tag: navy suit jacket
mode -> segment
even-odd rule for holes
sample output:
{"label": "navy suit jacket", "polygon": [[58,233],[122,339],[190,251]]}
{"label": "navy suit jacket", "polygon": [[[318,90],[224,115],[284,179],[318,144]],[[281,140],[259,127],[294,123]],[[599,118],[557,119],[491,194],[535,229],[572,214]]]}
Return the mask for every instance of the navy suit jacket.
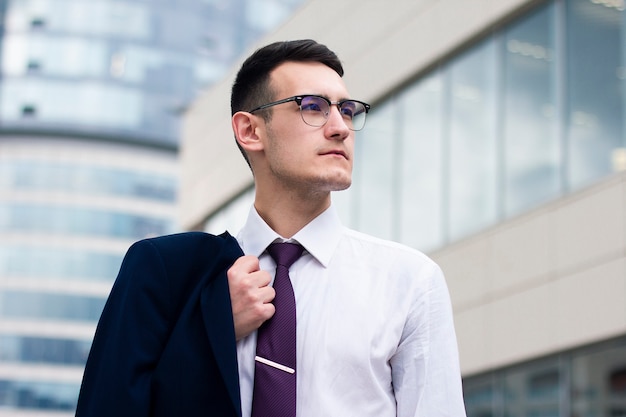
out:
{"label": "navy suit jacket", "polygon": [[235,334],[226,272],[236,259],[243,254],[235,239],[226,233],[216,236],[198,232],[191,232],[138,241],[128,250],[99,322],[84,373],[76,413],[76,417],[184,417],[207,416],[241,417],[241,412]]}

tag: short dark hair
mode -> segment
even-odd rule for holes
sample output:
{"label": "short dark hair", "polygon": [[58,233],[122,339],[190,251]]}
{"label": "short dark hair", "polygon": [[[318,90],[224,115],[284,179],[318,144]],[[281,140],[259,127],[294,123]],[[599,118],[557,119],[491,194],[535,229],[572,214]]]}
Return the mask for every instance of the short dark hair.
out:
{"label": "short dark hair", "polygon": [[[341,62],[335,53],[324,45],[310,39],[297,40],[276,42],[260,48],[244,61],[237,75],[231,91],[231,116],[240,111],[246,111],[275,100],[270,84],[270,73],[277,67],[286,62],[317,62],[326,65],[343,77],[344,71]],[[271,111],[264,111],[261,116],[268,122],[271,117]],[[249,159],[237,141],[238,146],[249,165]]]}
{"label": "short dark hair", "polygon": [[268,45],[257,50],[242,64],[232,88],[231,97],[231,116],[238,111],[246,111],[274,100],[269,84],[270,73],[277,67],[286,62],[319,62],[331,68],[342,77],[344,73],[342,65],[336,54],[325,46],[309,39],[277,42]]}

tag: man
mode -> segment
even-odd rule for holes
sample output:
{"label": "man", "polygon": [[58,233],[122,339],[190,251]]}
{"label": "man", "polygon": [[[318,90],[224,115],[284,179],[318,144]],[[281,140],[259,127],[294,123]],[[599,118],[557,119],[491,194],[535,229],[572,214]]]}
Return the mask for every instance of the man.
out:
{"label": "man", "polygon": [[[231,101],[233,129],[237,143],[252,170],[256,189],[254,205],[235,245],[229,235],[214,237],[196,233],[147,240],[134,245],[129,251],[101,319],[85,373],[76,416],[116,415],[141,416],[260,416],[459,417],[464,415],[457,350],[448,291],[441,270],[426,255],[401,245],[367,236],[343,227],[331,205],[331,193],[351,186],[355,131],[361,128],[370,105],[351,99],[342,78],[344,70],[335,54],[324,46],[310,40],[273,43],[255,52],[242,66],[233,87]],[[280,349],[293,342],[295,360],[292,366],[261,354],[270,326],[285,315],[283,282],[288,282],[295,298],[295,336],[279,339]],[[274,260],[272,248],[276,242],[286,242],[303,252],[290,266]],[[266,372],[290,378],[295,396],[259,378]],[[289,402],[290,413],[261,411],[267,400]],[[271,280],[279,281],[279,268],[288,276],[275,291]]]}

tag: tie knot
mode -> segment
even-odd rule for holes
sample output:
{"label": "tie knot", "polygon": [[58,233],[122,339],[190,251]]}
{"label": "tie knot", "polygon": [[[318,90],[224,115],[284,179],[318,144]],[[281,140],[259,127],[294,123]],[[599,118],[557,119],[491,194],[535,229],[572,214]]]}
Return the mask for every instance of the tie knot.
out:
{"label": "tie knot", "polygon": [[268,246],[267,250],[271,257],[273,258],[277,265],[282,265],[288,269],[302,254],[304,249],[301,245],[293,243],[274,243]]}

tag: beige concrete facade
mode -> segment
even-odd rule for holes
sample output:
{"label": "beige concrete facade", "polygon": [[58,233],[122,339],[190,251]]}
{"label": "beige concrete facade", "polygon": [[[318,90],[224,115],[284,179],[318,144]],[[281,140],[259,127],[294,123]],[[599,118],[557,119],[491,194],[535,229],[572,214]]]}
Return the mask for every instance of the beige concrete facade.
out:
{"label": "beige concrete facade", "polygon": [[[463,374],[467,376],[626,333],[626,175],[619,174],[591,188],[566,197],[431,254],[446,273],[453,301]],[[350,1],[311,0],[280,29],[261,41],[252,49],[275,40],[303,38],[313,38],[330,46],[342,59],[347,72],[345,80],[352,95],[374,104],[480,35],[505,22],[537,2],[525,0],[448,0]],[[252,176],[235,145],[230,126],[229,95],[236,67],[231,73],[193,105],[186,113],[182,152],[181,222],[186,229],[199,229],[207,217],[252,184]]]}
{"label": "beige concrete facade", "polygon": [[473,237],[431,254],[444,270],[452,296],[463,374],[468,375],[625,334],[626,326],[626,174],[618,174],[608,180],[583,191],[565,197]]}

